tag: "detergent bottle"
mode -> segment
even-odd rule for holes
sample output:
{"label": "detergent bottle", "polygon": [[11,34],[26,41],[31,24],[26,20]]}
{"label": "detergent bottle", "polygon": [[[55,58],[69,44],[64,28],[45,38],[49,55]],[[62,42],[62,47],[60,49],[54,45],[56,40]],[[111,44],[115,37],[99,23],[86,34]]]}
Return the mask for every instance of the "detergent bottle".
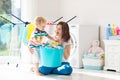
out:
{"label": "detergent bottle", "polygon": [[111,35],[116,36],[115,24],[112,24],[112,29],[111,27],[112,33],[113,34]]}
{"label": "detergent bottle", "polygon": [[120,35],[120,30],[118,26],[116,28],[116,35]]}
{"label": "detergent bottle", "polygon": [[109,23],[106,29],[106,39],[109,40],[109,37],[112,36],[111,25]]}

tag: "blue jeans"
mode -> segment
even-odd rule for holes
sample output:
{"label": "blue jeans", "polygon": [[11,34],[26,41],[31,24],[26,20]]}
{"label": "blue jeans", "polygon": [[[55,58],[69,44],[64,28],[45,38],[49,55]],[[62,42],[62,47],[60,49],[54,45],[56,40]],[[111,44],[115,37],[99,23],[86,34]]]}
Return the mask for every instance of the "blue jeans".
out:
{"label": "blue jeans", "polygon": [[58,67],[49,67],[43,66],[39,67],[39,72],[45,75],[52,74],[65,75],[70,75],[71,74],[73,70],[69,63],[67,62],[62,62],[62,65]]}

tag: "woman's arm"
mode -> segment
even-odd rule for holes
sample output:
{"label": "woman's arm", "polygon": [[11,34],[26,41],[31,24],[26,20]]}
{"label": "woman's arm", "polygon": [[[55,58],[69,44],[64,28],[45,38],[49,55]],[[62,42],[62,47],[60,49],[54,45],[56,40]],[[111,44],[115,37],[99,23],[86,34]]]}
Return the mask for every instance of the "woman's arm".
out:
{"label": "woman's arm", "polygon": [[64,51],[64,58],[67,60],[68,59],[70,55],[70,51],[71,47],[70,45],[66,45]]}

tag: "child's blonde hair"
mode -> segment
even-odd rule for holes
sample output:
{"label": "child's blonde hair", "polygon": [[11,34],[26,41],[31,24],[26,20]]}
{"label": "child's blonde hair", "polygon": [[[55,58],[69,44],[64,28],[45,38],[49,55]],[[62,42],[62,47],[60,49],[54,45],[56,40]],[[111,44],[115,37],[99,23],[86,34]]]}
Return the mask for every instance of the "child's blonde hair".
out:
{"label": "child's blonde hair", "polygon": [[46,25],[46,21],[47,22],[45,18],[41,17],[37,17],[35,20],[35,24],[38,24],[42,26]]}

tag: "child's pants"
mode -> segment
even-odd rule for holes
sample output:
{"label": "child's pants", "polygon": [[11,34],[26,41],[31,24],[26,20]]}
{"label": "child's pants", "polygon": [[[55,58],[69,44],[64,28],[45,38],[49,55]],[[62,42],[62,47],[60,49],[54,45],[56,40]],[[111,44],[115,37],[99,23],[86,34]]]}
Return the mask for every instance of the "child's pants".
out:
{"label": "child's pants", "polygon": [[31,63],[40,63],[40,58],[39,47],[33,48],[34,50],[34,51],[31,55]]}
{"label": "child's pants", "polygon": [[62,62],[62,65],[59,67],[54,68],[52,67],[48,67],[42,66],[39,68],[39,72],[45,75],[52,74],[66,75],[70,75],[72,72],[72,68],[68,62]]}

